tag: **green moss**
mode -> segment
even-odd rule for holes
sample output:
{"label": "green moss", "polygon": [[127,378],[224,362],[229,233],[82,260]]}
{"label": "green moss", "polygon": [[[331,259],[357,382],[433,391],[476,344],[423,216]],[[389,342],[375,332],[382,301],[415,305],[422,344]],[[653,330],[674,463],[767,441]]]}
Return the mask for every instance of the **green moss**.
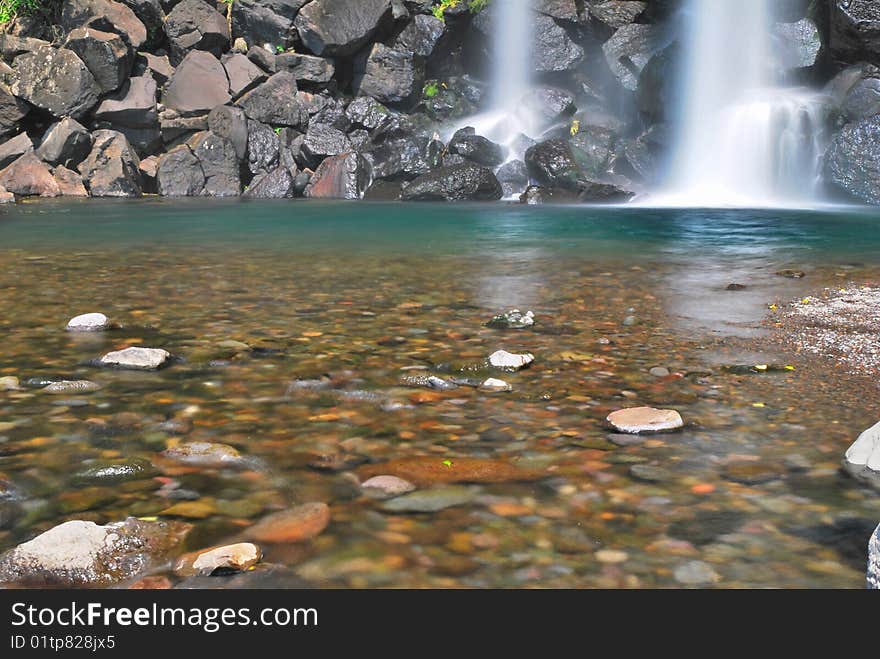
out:
{"label": "green moss", "polygon": [[[433,15],[440,20],[445,21],[445,12],[460,5],[463,0],[440,0],[437,4],[433,6],[432,11]],[[485,9],[489,4],[489,0],[467,0],[467,6],[469,11],[474,14],[478,13]]]}
{"label": "green moss", "polygon": [[17,15],[40,13],[47,13],[51,10],[53,6],[58,4],[58,0],[0,0],[0,25],[13,20]]}
{"label": "green moss", "polygon": [[439,84],[435,81],[429,81],[425,86],[423,90],[423,94],[426,98],[430,99],[435,97],[439,92]]}

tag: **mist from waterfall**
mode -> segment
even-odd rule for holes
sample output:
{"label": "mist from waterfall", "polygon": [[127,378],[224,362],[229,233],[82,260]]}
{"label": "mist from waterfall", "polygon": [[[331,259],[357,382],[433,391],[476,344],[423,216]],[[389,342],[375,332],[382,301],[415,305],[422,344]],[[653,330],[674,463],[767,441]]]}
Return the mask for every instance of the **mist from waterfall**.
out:
{"label": "mist from waterfall", "polygon": [[666,183],[661,193],[650,200],[658,205],[715,207],[724,206],[758,207],[775,206],[802,206],[814,202],[818,195],[819,168],[824,146],[824,104],[819,94],[804,88],[788,88],[780,85],[781,68],[773,33],[772,0],[687,0],[683,16],[686,28],[683,53],[684,66],[679,128]]}

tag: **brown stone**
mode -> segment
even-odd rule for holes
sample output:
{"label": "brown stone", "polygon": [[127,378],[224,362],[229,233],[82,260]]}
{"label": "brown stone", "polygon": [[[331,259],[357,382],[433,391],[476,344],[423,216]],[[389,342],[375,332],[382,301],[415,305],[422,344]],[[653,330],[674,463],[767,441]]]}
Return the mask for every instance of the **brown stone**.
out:
{"label": "brown stone", "polygon": [[543,478],[545,474],[541,471],[524,469],[504,460],[469,458],[446,458],[442,456],[419,456],[388,461],[384,463],[366,466],[357,471],[361,479],[387,474],[409,481],[420,487],[436,484],[459,483],[495,483],[525,481],[534,481]]}
{"label": "brown stone", "polygon": [[31,151],[23,155],[0,172],[0,184],[9,192],[22,196],[58,197],[61,193],[61,188],[47,166]]}
{"label": "brown stone", "polygon": [[81,174],[59,165],[53,171],[54,177],[59,187],[61,196],[80,197],[87,197],[88,193],[83,184]]}
{"label": "brown stone", "polygon": [[272,514],[262,519],[246,531],[245,535],[259,541],[271,543],[293,543],[307,541],[323,532],[331,520],[330,509],[326,504],[318,502],[311,502],[277,513]]}
{"label": "brown stone", "polygon": [[662,410],[649,407],[635,407],[616,411],[608,415],[607,422],[620,432],[636,434],[667,431],[679,429],[684,425],[679,412],[672,410]]}
{"label": "brown stone", "polygon": [[197,574],[210,575],[216,572],[240,572],[246,570],[259,562],[262,555],[260,548],[251,543],[238,543],[233,545],[218,546],[185,554],[178,559],[174,567],[175,574],[182,576],[191,576]]}

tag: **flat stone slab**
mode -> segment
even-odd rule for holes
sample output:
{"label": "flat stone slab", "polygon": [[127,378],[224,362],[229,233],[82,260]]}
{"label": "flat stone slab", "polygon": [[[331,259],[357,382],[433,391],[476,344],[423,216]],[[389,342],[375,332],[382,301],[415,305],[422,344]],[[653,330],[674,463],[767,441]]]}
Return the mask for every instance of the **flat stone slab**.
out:
{"label": "flat stone slab", "polygon": [[529,366],[535,359],[531,353],[515,354],[503,350],[499,350],[489,356],[489,363],[492,367],[508,371],[515,371]]}
{"label": "flat stone slab", "polygon": [[110,322],[107,316],[101,313],[87,313],[75,317],[70,320],[65,328],[69,331],[79,331],[83,332],[98,331],[104,331],[110,328]]}
{"label": "flat stone slab", "polygon": [[53,382],[42,389],[45,393],[56,394],[85,393],[91,393],[100,390],[101,386],[97,383],[85,380],[77,380],[69,381],[66,380],[62,381]]}
{"label": "flat stone slab", "polygon": [[663,410],[647,407],[638,407],[619,410],[609,414],[606,420],[617,430],[624,433],[635,434],[670,431],[682,428],[684,424],[682,418],[676,410]]}
{"label": "flat stone slab", "polygon": [[100,365],[104,366],[136,370],[155,370],[165,365],[172,355],[163,349],[131,347],[119,351],[115,351],[105,354],[99,361]]}

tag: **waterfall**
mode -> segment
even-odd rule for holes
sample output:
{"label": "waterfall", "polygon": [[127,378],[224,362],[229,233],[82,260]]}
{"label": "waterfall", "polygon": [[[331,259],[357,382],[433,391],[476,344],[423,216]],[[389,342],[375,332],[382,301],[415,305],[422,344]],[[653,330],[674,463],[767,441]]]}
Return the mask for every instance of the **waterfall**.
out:
{"label": "waterfall", "polygon": [[469,117],[456,127],[473,126],[477,133],[504,145],[509,145],[522,133],[530,134],[534,128],[533,119],[522,102],[530,87],[533,70],[531,47],[534,41],[531,0],[492,0],[487,11],[491,12],[493,28],[491,60],[492,64],[488,110],[477,115]]}
{"label": "waterfall", "polygon": [[683,80],[678,141],[672,155],[669,176],[662,194],[651,201],[666,205],[759,207],[809,204],[817,197],[820,163],[824,148],[824,102],[818,94],[806,89],[780,86],[780,64],[773,41],[772,0],[686,0]]}

